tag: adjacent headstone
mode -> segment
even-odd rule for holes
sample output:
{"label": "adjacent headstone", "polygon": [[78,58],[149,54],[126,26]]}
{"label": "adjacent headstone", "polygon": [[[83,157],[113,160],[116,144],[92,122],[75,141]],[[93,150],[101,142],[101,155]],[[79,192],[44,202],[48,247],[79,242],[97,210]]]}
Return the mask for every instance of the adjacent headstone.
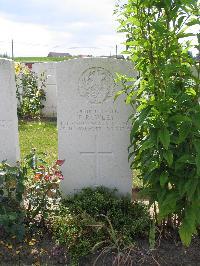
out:
{"label": "adjacent headstone", "polygon": [[74,193],[85,187],[105,186],[111,188],[117,188],[120,193],[124,194],[131,193],[131,174],[128,162],[128,152],[130,128],[127,122],[130,112],[130,108],[125,103],[122,97],[114,103],[114,95],[121,88],[115,82],[116,72],[132,76],[136,76],[131,63],[124,60],[105,58],[86,59],[75,59],[57,64],[58,109],[58,114],[59,158],[67,160],[62,169],[64,176],[61,189],[66,194]]}
{"label": "adjacent headstone", "polygon": [[33,71],[39,76],[43,73],[45,74],[46,78],[47,78],[45,83],[46,85],[46,87],[44,88],[46,95],[46,101],[43,101],[44,107],[42,110],[42,115],[45,117],[53,117],[53,118],[57,117],[57,94],[56,75],[56,63],[52,62],[48,63],[34,63],[32,67],[32,71]]}
{"label": "adjacent headstone", "polygon": [[11,60],[4,59],[0,59],[0,162],[4,160],[8,160],[8,163],[14,164],[19,158],[19,150],[18,129],[17,109],[16,90],[15,81],[14,66]]}

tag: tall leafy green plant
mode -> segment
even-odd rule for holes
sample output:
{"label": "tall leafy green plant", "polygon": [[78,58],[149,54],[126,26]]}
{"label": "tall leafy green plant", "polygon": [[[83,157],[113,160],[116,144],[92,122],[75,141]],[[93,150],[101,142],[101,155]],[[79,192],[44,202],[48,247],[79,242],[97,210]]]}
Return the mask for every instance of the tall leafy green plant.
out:
{"label": "tall leafy green plant", "polygon": [[[126,94],[126,102],[137,108],[130,118],[132,126],[130,137],[129,157],[131,161],[131,167],[139,172],[144,184],[144,191],[149,196],[151,203],[159,206],[155,210],[155,218],[158,223],[178,228],[181,239],[185,245],[189,245],[192,237],[200,223],[200,109],[199,98],[200,94],[199,85],[200,68],[198,62],[190,55],[191,43],[183,38],[196,38],[192,27],[199,25],[198,2],[194,0],[128,0],[127,4],[119,6],[118,12],[121,31],[126,33],[127,41],[126,40],[127,53],[134,64],[134,68],[139,71],[139,78],[133,82],[130,78],[123,76],[118,76],[123,85],[123,90],[117,93],[116,97],[124,93]],[[198,44],[195,48],[199,50],[200,37],[197,33]]]}
{"label": "tall leafy green plant", "polygon": [[44,73],[38,75],[27,67],[21,64],[17,63],[15,67],[16,77],[16,95],[18,100],[18,104],[17,109],[18,117],[23,118],[40,118],[41,114],[41,110],[44,108],[44,104],[43,104],[46,99],[46,94],[44,90],[46,86],[46,77]]}

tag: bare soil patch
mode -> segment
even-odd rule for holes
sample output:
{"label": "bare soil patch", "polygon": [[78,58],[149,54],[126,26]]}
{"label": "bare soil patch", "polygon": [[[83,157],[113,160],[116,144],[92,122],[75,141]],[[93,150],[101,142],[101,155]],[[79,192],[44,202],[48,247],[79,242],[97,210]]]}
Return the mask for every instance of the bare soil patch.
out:
{"label": "bare soil patch", "polygon": [[[190,248],[184,248],[180,241],[175,241],[171,239],[162,239],[159,246],[154,250],[150,250],[146,239],[137,239],[135,247],[131,251],[129,255],[127,254],[119,256],[116,252],[106,252],[99,257],[100,253],[92,254],[80,260],[79,265],[82,266],[92,266],[95,262],[97,266],[124,265],[175,265],[196,266],[200,265],[200,237],[198,236],[193,239]],[[43,228],[36,228],[34,233],[31,236],[27,236],[23,242],[17,242],[15,238],[8,238],[2,230],[0,230],[0,265],[23,265],[21,266],[30,265],[70,265],[70,261],[67,249],[68,248],[57,245],[48,231]]]}

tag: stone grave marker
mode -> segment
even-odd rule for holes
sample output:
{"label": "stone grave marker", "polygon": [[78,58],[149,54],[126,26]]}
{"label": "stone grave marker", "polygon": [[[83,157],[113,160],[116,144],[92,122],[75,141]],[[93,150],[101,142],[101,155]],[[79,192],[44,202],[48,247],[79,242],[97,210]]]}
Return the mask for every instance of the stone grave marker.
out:
{"label": "stone grave marker", "polygon": [[14,66],[11,60],[4,59],[0,59],[0,162],[4,160],[8,160],[8,163],[14,164],[19,158],[19,150],[18,129],[17,109],[16,90],[15,81]]}
{"label": "stone grave marker", "polygon": [[46,85],[46,87],[44,88],[46,95],[46,101],[43,102],[44,106],[44,107],[42,110],[42,115],[45,117],[57,117],[57,94],[56,75],[56,63],[52,62],[48,62],[50,63],[34,63],[32,67],[32,69],[36,74],[40,76],[43,72],[45,74],[46,78],[47,78],[45,83]]}
{"label": "stone grave marker", "polygon": [[75,59],[63,62],[57,64],[58,113],[59,158],[66,160],[62,168],[65,180],[62,183],[62,191],[67,194],[74,193],[85,187],[105,186],[111,188],[117,188],[120,194],[124,194],[131,193],[131,173],[128,161],[128,152],[130,128],[127,121],[131,111],[129,106],[125,105],[123,97],[119,97],[114,103],[114,95],[120,89],[119,85],[115,84],[116,72],[133,76],[138,75],[133,70],[132,64],[124,60],[120,60],[108,58],[86,58],[84,59]]}

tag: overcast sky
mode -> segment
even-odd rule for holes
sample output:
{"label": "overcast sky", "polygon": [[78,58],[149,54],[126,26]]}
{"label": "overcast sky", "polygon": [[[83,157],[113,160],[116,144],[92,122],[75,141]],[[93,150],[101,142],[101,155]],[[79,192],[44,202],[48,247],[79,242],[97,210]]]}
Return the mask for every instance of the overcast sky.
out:
{"label": "overcast sky", "polygon": [[52,51],[61,52],[68,52],[73,55],[78,54],[108,55],[115,54],[115,46],[118,45],[119,51],[124,49],[121,43],[125,40],[122,35],[115,32],[118,25],[113,15],[113,11],[115,7],[116,0],[0,0],[0,53],[6,53],[11,56],[11,40],[14,39],[14,56],[47,56],[48,52]]}

